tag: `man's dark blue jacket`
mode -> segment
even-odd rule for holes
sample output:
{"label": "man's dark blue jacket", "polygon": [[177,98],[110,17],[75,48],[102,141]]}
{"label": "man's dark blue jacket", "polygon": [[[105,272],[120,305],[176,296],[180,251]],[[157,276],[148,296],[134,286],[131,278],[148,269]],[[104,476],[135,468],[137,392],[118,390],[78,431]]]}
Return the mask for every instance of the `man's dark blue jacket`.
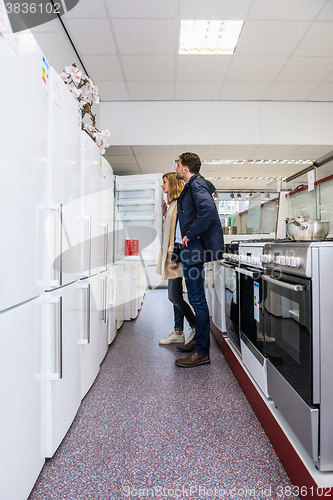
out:
{"label": "man's dark blue jacket", "polygon": [[182,236],[186,236],[189,239],[188,246],[183,248],[182,253],[182,258],[190,265],[222,259],[223,247],[223,233],[219,216],[209,188],[204,179],[200,174],[196,174],[189,179],[184,187],[177,201],[178,215]]}

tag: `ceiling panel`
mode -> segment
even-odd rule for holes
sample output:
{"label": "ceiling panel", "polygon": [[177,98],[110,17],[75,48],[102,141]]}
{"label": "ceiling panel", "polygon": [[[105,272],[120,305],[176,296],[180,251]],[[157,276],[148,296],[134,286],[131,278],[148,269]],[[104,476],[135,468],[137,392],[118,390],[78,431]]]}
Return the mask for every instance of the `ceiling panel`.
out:
{"label": "ceiling panel", "polygon": [[133,146],[132,148],[133,152],[137,157],[142,156],[148,156],[148,155],[152,157],[168,157],[170,162],[170,159],[173,160],[173,146]]}
{"label": "ceiling panel", "polygon": [[325,2],[325,0],[279,0],[278,1],[272,0],[254,0],[249,15],[249,19],[265,19],[288,20],[313,20],[321,10]]}
{"label": "ceiling panel", "polygon": [[217,146],[213,145],[178,145],[176,146],[175,147],[175,159],[179,157],[179,155],[185,152],[193,152],[199,155],[201,159],[208,158],[212,157],[211,156],[214,152]]}
{"label": "ceiling panel", "polygon": [[238,176],[238,172],[241,166],[237,165],[228,165],[222,164],[220,165],[204,165],[203,167],[205,174],[205,175],[210,176],[210,175],[219,177],[220,176],[230,177],[231,176]]}
{"label": "ceiling panel", "polygon": [[113,18],[161,18],[159,19],[168,18],[173,18],[177,17],[177,12],[178,4],[177,0],[146,0],[142,1],[132,0],[106,0],[107,7],[110,13]]}
{"label": "ceiling panel", "polygon": [[262,100],[269,89],[271,82],[226,82],[223,86],[219,98],[221,100]]}
{"label": "ceiling panel", "polygon": [[110,55],[105,56],[101,55],[84,55],[82,58],[84,63],[89,69],[89,74],[93,81],[123,81],[123,76],[121,68],[118,57]]}
{"label": "ceiling panel", "polygon": [[275,82],[274,81],[265,95],[265,100],[273,100],[294,101],[300,98],[300,99],[305,100],[310,94],[317,87],[318,83],[294,82]]}
{"label": "ceiling panel", "polygon": [[128,82],[127,85],[130,97],[133,100],[173,100],[174,90],[174,82],[160,82]]}
{"label": "ceiling panel", "polygon": [[175,56],[151,55],[137,55],[135,56],[123,56],[121,58],[125,76],[127,80],[132,81],[174,81],[175,76],[176,58]]}
{"label": "ceiling panel", "polygon": [[177,82],[175,86],[175,98],[178,100],[218,100],[220,95],[221,87],[221,82],[191,82]]}
{"label": "ceiling panel", "polygon": [[173,20],[147,19],[113,19],[114,30],[120,54],[126,55],[141,54],[141,55],[148,54],[173,55],[176,53],[176,49],[178,42],[178,21]]}
{"label": "ceiling panel", "polygon": [[95,0],[92,2],[89,0],[80,0],[75,7],[68,12],[64,17],[65,19],[70,18],[86,18],[90,19],[95,18],[100,18],[107,17],[107,12],[105,6],[104,0]]}
{"label": "ceiling panel", "polygon": [[328,23],[324,22],[315,22],[311,27],[308,32],[295,51],[294,56],[310,56],[317,57],[328,56],[333,57],[333,26],[332,22]]}
{"label": "ceiling panel", "polygon": [[231,56],[210,55],[206,57],[201,55],[179,55],[177,61],[177,80],[182,81],[218,81],[223,82],[229,67],[232,57]]}
{"label": "ceiling panel", "polygon": [[126,85],[124,81],[115,81],[117,82],[109,81],[100,82],[98,80],[93,82],[97,85],[99,90],[99,94],[102,95],[105,101],[125,101],[129,100],[129,96],[128,91]]}
{"label": "ceiling panel", "polygon": [[277,78],[278,81],[291,82],[320,82],[328,77],[328,76],[333,70],[333,58],[323,57],[291,57],[285,66],[281,71]]}
{"label": "ceiling panel", "polygon": [[333,100],[333,83],[322,83],[317,86],[312,93],[309,94],[309,99],[315,101],[328,101],[328,102]]}
{"label": "ceiling panel", "polygon": [[255,56],[238,56],[233,59],[228,74],[227,81],[234,81],[247,82],[251,81],[260,82],[267,82],[275,79],[288,59],[285,57],[275,57],[263,56],[259,57]]}
{"label": "ceiling panel", "polygon": [[244,25],[237,47],[237,55],[252,55],[261,56],[265,55],[286,56],[290,56],[300,41],[306,31],[310,27],[310,22],[274,21],[247,21]]}
{"label": "ceiling panel", "polygon": [[[68,29],[69,29],[79,48],[81,55],[88,54],[116,54],[117,52],[109,23],[107,19],[69,19],[65,22]],[[86,36],[88,32],[90,36]]]}
{"label": "ceiling panel", "polygon": [[244,20],[246,17],[252,0],[237,0],[239,1],[231,0],[195,0],[197,1],[189,0],[180,0],[180,19],[221,19],[225,20],[229,19],[236,20]]}
{"label": "ceiling panel", "polygon": [[253,145],[217,145],[214,151],[214,158],[219,159],[219,158],[230,159],[245,159],[249,157],[258,147]]}

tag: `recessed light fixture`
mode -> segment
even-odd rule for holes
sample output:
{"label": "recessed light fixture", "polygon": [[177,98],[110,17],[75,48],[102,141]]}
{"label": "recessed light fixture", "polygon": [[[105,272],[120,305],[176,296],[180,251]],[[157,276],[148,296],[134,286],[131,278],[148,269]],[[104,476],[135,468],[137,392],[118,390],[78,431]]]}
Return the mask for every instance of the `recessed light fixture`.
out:
{"label": "recessed light fixture", "polygon": [[196,54],[200,55],[219,54],[233,54],[239,38],[244,22],[245,21],[231,21],[209,20],[181,20],[179,49],[178,54]]}

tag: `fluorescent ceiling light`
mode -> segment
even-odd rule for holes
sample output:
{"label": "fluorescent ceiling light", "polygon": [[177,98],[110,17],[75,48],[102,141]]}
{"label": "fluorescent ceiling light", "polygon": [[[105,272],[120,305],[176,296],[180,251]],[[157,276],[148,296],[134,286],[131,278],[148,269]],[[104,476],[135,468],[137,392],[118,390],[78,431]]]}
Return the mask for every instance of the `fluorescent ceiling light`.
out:
{"label": "fluorescent ceiling light", "polygon": [[239,38],[244,22],[244,21],[197,20],[181,20],[179,54],[200,54],[204,55],[213,54],[233,54]]}
{"label": "fluorescent ceiling light", "polygon": [[260,159],[247,159],[249,160],[241,159],[222,159],[218,160],[216,159],[212,160],[206,159],[201,161],[203,165],[204,164],[216,165],[229,164],[286,164],[311,164],[314,162],[311,160],[297,160],[273,159],[269,160],[265,159],[264,160]]}

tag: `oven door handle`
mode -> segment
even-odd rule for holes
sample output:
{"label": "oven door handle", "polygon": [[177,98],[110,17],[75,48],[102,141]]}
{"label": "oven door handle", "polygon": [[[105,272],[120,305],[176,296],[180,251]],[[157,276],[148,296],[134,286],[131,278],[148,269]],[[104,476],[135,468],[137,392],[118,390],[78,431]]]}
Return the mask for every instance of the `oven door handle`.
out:
{"label": "oven door handle", "polygon": [[[261,274],[260,270],[253,272],[246,269],[241,268],[237,267],[236,266],[235,270],[240,273],[251,277],[252,278],[257,279],[259,278]],[[258,275],[259,272],[259,277]]]}
{"label": "oven door handle", "polygon": [[297,292],[301,292],[306,290],[308,288],[304,285],[296,285],[284,282],[280,280],[269,277],[263,274],[262,279],[268,282],[286,289],[291,290]]}
{"label": "oven door handle", "polygon": [[222,265],[229,268],[234,268],[234,265],[231,265],[225,262],[221,262],[221,266]]}

